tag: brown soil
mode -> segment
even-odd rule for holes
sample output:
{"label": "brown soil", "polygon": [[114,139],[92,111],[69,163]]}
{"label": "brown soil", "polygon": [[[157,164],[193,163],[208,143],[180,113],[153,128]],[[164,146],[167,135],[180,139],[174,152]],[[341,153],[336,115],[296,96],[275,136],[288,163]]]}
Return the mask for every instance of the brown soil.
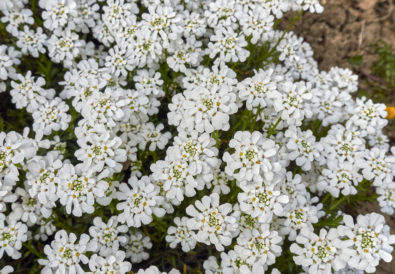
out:
{"label": "brown soil", "polygon": [[[320,0],[325,7],[323,14],[315,14],[305,13],[302,20],[295,24],[292,30],[310,43],[315,53],[314,55],[319,64],[320,69],[327,70],[334,66],[345,67],[351,68],[349,58],[353,56],[362,55],[364,61],[361,70],[365,72],[369,72],[371,66],[378,58],[374,50],[374,43],[380,40],[383,40],[392,46],[395,51],[395,0]],[[376,273],[385,274],[391,274],[395,273],[395,250],[393,253],[393,261],[390,263],[381,262]],[[358,213],[380,212],[380,209],[376,203],[366,202],[358,209]],[[387,222],[391,227],[391,233],[395,235],[395,216],[391,216],[383,214],[386,218]],[[385,104],[395,105],[395,92],[387,97]],[[395,132],[386,132],[394,140]],[[359,83],[363,88],[363,81]]]}
{"label": "brown soil", "polygon": [[395,48],[395,0],[321,0],[325,8],[323,14],[315,14],[305,13],[302,20],[295,24],[293,31],[305,38],[305,40],[311,44],[315,52],[315,57],[318,62],[321,69],[327,70],[333,66],[350,67],[349,58],[358,55],[363,55],[364,59],[364,64],[363,69],[368,70],[370,66],[377,58],[374,52],[373,44],[381,39],[387,42]]}

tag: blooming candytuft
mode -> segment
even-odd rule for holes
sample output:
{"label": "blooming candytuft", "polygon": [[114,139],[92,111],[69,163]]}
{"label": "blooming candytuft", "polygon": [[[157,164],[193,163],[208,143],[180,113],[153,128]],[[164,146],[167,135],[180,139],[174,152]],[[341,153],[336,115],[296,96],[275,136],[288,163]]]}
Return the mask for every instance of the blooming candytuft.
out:
{"label": "blooming candytuft", "polygon": [[219,196],[216,192],[208,196],[204,196],[201,201],[196,201],[195,206],[189,205],[186,210],[187,214],[193,218],[187,220],[187,227],[192,230],[197,230],[196,236],[196,240],[208,244],[215,244],[217,251],[224,251],[224,246],[228,246],[231,242],[234,233],[237,228],[236,218],[231,215],[232,207],[230,203],[219,205]]}

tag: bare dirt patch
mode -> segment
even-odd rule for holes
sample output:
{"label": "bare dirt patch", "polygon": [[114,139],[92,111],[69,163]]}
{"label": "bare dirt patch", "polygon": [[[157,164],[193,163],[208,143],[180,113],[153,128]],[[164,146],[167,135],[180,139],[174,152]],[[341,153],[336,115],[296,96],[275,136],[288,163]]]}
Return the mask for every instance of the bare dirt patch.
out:
{"label": "bare dirt patch", "polygon": [[302,20],[295,24],[293,31],[305,38],[305,40],[311,44],[315,51],[315,58],[319,63],[320,69],[327,70],[333,66],[350,67],[349,58],[358,55],[364,55],[364,60],[363,69],[369,70],[370,65],[377,59],[374,49],[374,43],[381,39],[391,45],[395,48],[395,0],[325,0],[320,2],[322,2],[325,9],[322,14],[315,14],[305,13]]}

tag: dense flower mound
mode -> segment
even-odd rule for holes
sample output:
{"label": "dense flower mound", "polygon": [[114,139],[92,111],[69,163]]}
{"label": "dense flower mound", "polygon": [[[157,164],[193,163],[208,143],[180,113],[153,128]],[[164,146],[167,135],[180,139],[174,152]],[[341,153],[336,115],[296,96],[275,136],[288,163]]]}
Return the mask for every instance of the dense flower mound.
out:
{"label": "dense flower mound", "polygon": [[366,201],[377,201],[383,214],[393,214],[395,207],[395,147],[391,148],[383,130],[387,123],[385,105],[352,95],[358,88],[358,79],[350,70],[334,67],[329,72],[319,70],[310,46],[292,32],[280,30],[278,26],[285,12],[295,11],[289,27],[306,11],[319,13],[324,10],[317,0],[9,0],[0,2],[0,264],[0,273],[132,273],[201,273],[250,274],[258,273],[373,273],[381,261],[390,262],[395,236],[391,235],[383,215],[372,213],[358,215],[354,207]]}

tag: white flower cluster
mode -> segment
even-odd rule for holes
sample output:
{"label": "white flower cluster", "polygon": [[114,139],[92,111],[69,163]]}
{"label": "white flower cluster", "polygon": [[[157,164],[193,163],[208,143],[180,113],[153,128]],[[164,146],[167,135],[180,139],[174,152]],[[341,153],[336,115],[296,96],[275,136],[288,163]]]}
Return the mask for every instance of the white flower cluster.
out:
{"label": "white flower cluster", "polygon": [[[280,273],[283,256],[293,256],[293,262],[307,273],[345,273],[374,272],[381,259],[389,263],[395,236],[391,235],[382,215],[375,213],[353,217],[340,212],[344,220],[334,225],[325,223],[340,202],[371,186],[375,188],[382,213],[393,214],[395,207],[395,147],[391,147],[382,130],[387,125],[385,105],[363,98],[353,99],[352,94],[358,87],[358,79],[349,69],[332,68],[329,72],[319,71],[310,46],[295,34],[273,29],[285,11],[307,11],[320,13],[323,9],[317,0],[204,0],[50,0],[28,1],[0,1],[0,23],[8,34],[0,48],[0,92],[10,93],[11,109],[26,110],[31,126],[0,131],[0,259],[7,261],[40,255],[37,261],[43,273],[166,273],[145,261],[166,264],[166,246],[180,253],[208,249],[213,253],[202,264],[206,273]],[[181,272],[172,268],[182,263],[170,261],[166,265],[169,274]],[[0,272],[9,274],[14,268],[6,265]]]}

